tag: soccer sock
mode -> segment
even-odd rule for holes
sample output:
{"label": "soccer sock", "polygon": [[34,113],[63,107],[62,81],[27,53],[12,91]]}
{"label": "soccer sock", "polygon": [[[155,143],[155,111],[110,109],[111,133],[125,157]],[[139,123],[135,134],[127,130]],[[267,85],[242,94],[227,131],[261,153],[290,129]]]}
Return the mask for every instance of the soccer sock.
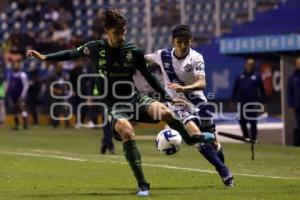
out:
{"label": "soccer sock", "polygon": [[130,166],[138,183],[139,184],[143,184],[148,182],[146,181],[142,170],[141,159],[140,153],[138,149],[137,150],[136,142],[131,140],[124,143],[123,144],[123,151],[126,158],[129,163]]}
{"label": "soccer sock", "polygon": [[217,154],[220,160],[224,163],[225,163],[225,159],[222,148],[221,144],[218,142],[217,143],[217,147],[215,147],[216,149]]}
{"label": "soccer sock", "polygon": [[225,163],[225,159],[224,154],[222,148],[218,151],[217,150],[217,154],[219,158],[222,162],[223,163]]}
{"label": "soccer sock", "polygon": [[25,111],[23,111],[22,114],[23,124],[24,128],[28,128],[28,113]]}
{"label": "soccer sock", "polygon": [[214,166],[217,170],[220,170],[226,167],[225,165],[219,157],[216,150],[215,150],[211,144],[203,144],[205,145],[198,144],[197,147],[198,151]]}
{"label": "soccer sock", "polygon": [[190,145],[193,144],[194,144],[198,141],[197,140],[192,138],[189,134],[185,128],[185,127],[181,121],[175,118],[170,122],[168,123],[169,127],[179,132],[185,142]]}

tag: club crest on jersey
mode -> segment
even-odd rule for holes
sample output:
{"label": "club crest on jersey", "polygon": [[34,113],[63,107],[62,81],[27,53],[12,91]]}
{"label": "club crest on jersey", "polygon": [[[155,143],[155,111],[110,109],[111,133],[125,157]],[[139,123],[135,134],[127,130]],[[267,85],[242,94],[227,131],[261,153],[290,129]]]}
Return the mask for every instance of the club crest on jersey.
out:
{"label": "club crest on jersey", "polygon": [[90,49],[89,51],[88,47],[84,47],[83,52],[85,55],[90,55]]}
{"label": "club crest on jersey", "polygon": [[128,62],[131,62],[133,58],[132,52],[130,51],[128,51],[126,55],[126,58]]}
{"label": "club crest on jersey", "polygon": [[184,71],[187,72],[191,72],[193,67],[192,66],[191,64],[188,64],[184,66]]}
{"label": "club crest on jersey", "polygon": [[169,68],[172,66],[168,63],[163,63],[164,68],[168,69]]}

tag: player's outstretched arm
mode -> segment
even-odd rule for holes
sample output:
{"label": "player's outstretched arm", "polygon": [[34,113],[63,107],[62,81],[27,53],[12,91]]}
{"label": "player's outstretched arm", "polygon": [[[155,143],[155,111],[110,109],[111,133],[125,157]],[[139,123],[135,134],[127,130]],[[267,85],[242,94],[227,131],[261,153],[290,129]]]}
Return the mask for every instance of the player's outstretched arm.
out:
{"label": "player's outstretched arm", "polygon": [[40,60],[57,61],[62,61],[71,60],[79,57],[84,56],[83,52],[77,49],[74,49],[70,50],[64,50],[48,54],[45,55],[40,53],[40,52],[33,50],[28,50],[27,52],[27,56],[30,57],[34,57]]}
{"label": "player's outstretched arm", "polygon": [[34,57],[40,60],[46,60],[46,56],[42,54],[37,51],[33,50],[27,50],[26,54],[28,58],[29,57]]}
{"label": "player's outstretched arm", "polygon": [[167,85],[168,88],[173,89],[177,92],[189,92],[201,90],[204,90],[206,86],[206,82],[205,77],[204,75],[198,75],[196,76],[196,80],[193,84],[184,86],[180,85],[176,83],[171,83]]}

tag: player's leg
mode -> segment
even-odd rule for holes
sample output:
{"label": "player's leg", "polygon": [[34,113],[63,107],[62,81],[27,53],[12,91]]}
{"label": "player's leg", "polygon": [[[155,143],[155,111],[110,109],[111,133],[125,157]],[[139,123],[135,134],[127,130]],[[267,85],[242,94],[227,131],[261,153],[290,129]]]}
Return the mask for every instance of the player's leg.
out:
{"label": "player's leg", "polygon": [[107,149],[111,154],[115,154],[115,150],[113,142],[113,134],[111,130],[110,124],[108,123],[104,125],[102,129],[103,131],[103,137],[101,143],[100,152],[103,154],[107,153],[106,152]]}
{"label": "player's leg", "polygon": [[[221,154],[215,147],[213,143],[211,144],[206,144],[198,143],[195,145],[197,149],[205,158],[207,160],[213,165],[221,177],[224,184],[231,187],[234,185],[233,181],[233,177],[229,169],[224,163],[224,157],[223,153]],[[190,120],[186,121],[185,125],[188,131],[199,131],[199,127],[201,127],[199,123],[199,121],[196,117],[194,118],[190,118]],[[209,131],[214,132],[212,129],[207,127],[204,131]],[[202,132],[201,128],[200,129]],[[214,141],[217,142],[219,141]]]}
{"label": "player's leg", "polygon": [[[256,143],[257,141],[257,119],[258,113],[253,111],[248,111],[246,117],[250,118],[248,120],[248,121],[250,124],[250,142]],[[256,107],[252,105],[250,105],[249,104],[248,109],[255,109]]]}
{"label": "player's leg", "polygon": [[[209,120],[201,120],[200,124],[199,125],[200,131],[204,132],[209,132],[215,134],[216,130],[215,128],[215,124],[212,118]],[[215,136],[216,138],[212,144],[217,153],[218,156],[223,163],[225,163],[225,158],[223,152],[222,147],[220,143],[217,138],[217,136]]]}
{"label": "player's leg", "polygon": [[185,142],[190,145],[194,144],[198,142],[205,143],[211,143],[216,138],[213,134],[206,132],[201,133],[198,129],[198,131],[194,131],[190,133],[188,132],[181,121],[176,117],[172,111],[163,104],[157,101],[153,101],[148,107],[148,113],[153,119],[157,120],[161,120],[165,122],[173,129],[177,130],[181,135]]}
{"label": "player's leg", "polygon": [[20,104],[20,109],[23,122],[23,127],[24,129],[28,129],[28,113],[26,109],[26,106],[25,101],[21,101]]}
{"label": "player's leg", "polygon": [[212,144],[197,144],[196,146],[199,152],[213,165],[220,176],[225,186],[233,187],[234,185],[233,176],[230,171],[230,170],[220,159],[215,149]]}
{"label": "player's leg", "polygon": [[[191,107],[183,107],[177,106],[173,109],[179,118],[184,123],[186,128],[190,133],[197,132],[197,131],[215,133],[215,126],[214,122],[212,118],[211,112],[207,112],[210,111],[209,106],[204,105],[201,109],[197,110]],[[221,146],[216,139],[212,144],[208,144],[198,143],[195,145],[197,149],[215,168],[221,177],[223,182],[227,186],[233,186],[233,177],[228,167],[224,163],[224,156],[221,149]]]}
{"label": "player's leg", "polygon": [[138,196],[148,196],[149,194],[150,184],[146,181],[142,168],[141,155],[138,149],[136,144],[134,131],[132,126],[131,124],[127,119],[127,118],[126,114],[113,112],[110,112],[111,120],[112,127],[115,135],[115,138],[122,141],[123,145],[123,150],[125,157],[127,160],[131,168],[136,179],[138,184],[139,190],[137,193]]}
{"label": "player's leg", "polygon": [[5,114],[6,116],[5,110],[5,106],[4,99],[1,99],[1,96],[0,98],[0,128],[5,126]]}
{"label": "player's leg", "polygon": [[250,124],[250,134],[251,132],[250,138],[250,142],[256,143],[257,141],[257,120],[253,119],[254,120],[249,120]]}
{"label": "player's leg", "polygon": [[200,109],[196,111],[191,113],[190,115],[195,116],[194,121],[198,126],[201,132],[209,132],[214,134],[216,138],[215,139],[212,144],[217,152],[217,154],[220,159],[224,164],[225,160],[223,152],[221,145],[217,139],[215,132],[216,132],[215,124],[213,118],[213,114],[215,111],[215,109],[213,105],[211,104],[205,103],[207,104],[203,104],[197,109]]}
{"label": "player's leg", "polygon": [[244,110],[245,108],[244,109],[244,104],[242,104],[240,109],[239,118],[239,122],[243,135],[246,140],[249,140],[249,135],[247,125],[247,121],[246,119]]}
{"label": "player's leg", "polygon": [[[111,154],[115,154],[115,149],[113,141],[113,134],[112,129],[110,123],[106,123],[102,128],[103,132],[104,133],[101,147],[105,146]],[[106,111],[102,107],[100,108],[95,108],[101,116],[103,120],[104,120],[106,113]]]}
{"label": "player's leg", "polygon": [[58,127],[60,123],[57,119],[60,115],[60,113],[61,107],[59,106],[54,106],[51,112],[51,105],[55,103],[60,102],[60,101],[52,97],[50,97],[49,106],[49,111],[51,120],[51,124],[53,128],[57,128]]}
{"label": "player's leg", "polygon": [[11,129],[15,130],[19,130],[19,120],[20,106],[17,99],[13,100],[12,101],[12,107],[14,118],[14,127]]}

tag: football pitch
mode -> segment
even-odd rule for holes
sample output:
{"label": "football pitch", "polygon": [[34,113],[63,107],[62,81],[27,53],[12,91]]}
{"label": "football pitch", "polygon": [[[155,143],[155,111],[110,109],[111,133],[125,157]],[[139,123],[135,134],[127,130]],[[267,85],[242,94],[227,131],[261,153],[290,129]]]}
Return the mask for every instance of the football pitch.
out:
{"label": "football pitch", "polygon": [[[43,126],[37,126],[25,131],[13,131],[8,128],[0,129],[0,200],[21,199],[78,199],[119,200],[140,199],[144,197],[135,197],[136,187],[135,180],[129,167],[123,156],[121,143],[116,142],[116,155],[99,155],[99,145],[102,134],[101,130],[52,128]],[[141,152],[146,176],[151,185],[150,197],[145,199],[170,200],[182,200],[241,199],[300,199],[300,148],[263,145],[256,145],[256,161],[251,161],[250,156],[250,146],[246,144],[237,144],[223,143],[227,163],[234,174],[236,186],[232,188],[225,188],[223,184],[211,165],[199,154],[193,146],[183,145],[181,150],[176,155],[166,156],[156,151],[154,140],[138,139],[138,146]],[[136,135],[155,135],[160,130],[150,129],[136,129]]]}

